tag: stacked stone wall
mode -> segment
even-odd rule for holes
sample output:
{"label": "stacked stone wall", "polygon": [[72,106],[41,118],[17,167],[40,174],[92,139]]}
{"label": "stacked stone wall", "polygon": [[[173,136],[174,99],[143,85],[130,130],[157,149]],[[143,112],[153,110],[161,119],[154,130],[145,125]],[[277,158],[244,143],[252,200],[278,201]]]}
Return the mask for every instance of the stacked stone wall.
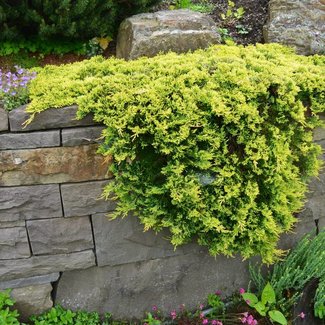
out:
{"label": "stacked stone wall", "polygon": [[[211,292],[219,288],[227,295],[248,283],[248,262],[239,258],[211,257],[205,249],[192,242],[175,250],[168,240],[170,234],[166,231],[156,234],[151,231],[143,232],[143,228],[133,216],[111,221],[106,217],[116,207],[114,202],[100,199],[103,186],[112,180],[112,175],[107,171],[111,160],[96,153],[103,126],[96,125],[90,116],[80,121],[75,120],[76,106],[59,109],[50,109],[36,116],[33,122],[26,127],[22,126],[28,117],[23,106],[8,113],[0,108],[0,290],[10,288],[24,319],[34,313],[39,313],[51,307],[55,302],[72,309],[79,308],[108,312],[120,318],[140,317],[156,303],[165,313],[183,302],[192,309]],[[292,234],[284,236],[281,241],[282,248],[289,248],[303,235],[308,232],[316,233],[319,228],[325,225],[324,202],[325,186],[325,173],[311,183],[311,191],[304,211],[299,214],[300,221]],[[315,132],[315,141],[325,146],[325,131],[320,129]]]}

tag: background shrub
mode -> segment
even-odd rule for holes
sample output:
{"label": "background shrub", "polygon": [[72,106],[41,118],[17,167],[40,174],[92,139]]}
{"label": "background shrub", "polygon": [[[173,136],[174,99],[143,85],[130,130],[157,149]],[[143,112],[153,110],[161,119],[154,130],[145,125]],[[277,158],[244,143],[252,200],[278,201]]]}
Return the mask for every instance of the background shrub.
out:
{"label": "background shrub", "polygon": [[118,26],[122,19],[128,16],[145,10],[160,0],[109,0],[105,1],[97,0],[32,0],[28,1],[24,0],[0,0],[0,41],[15,41],[34,38],[45,40],[51,39],[70,40],[88,40],[97,36],[113,36],[116,31]]}
{"label": "background shrub", "polygon": [[199,244],[207,246],[212,255],[221,254],[232,255],[239,251],[246,258],[259,253],[265,262],[272,262],[277,254],[276,244],[280,234],[291,229],[295,221],[293,213],[302,208],[307,178],[318,173],[320,165],[318,158],[322,148],[312,142],[312,129],[321,124],[316,114],[324,110],[325,58],[320,56],[306,57],[295,55],[293,51],[277,44],[242,47],[230,46],[219,46],[182,55],[170,54],[128,62],[116,59],[105,60],[98,57],[85,62],[58,67],[45,67],[31,84],[31,103],[27,110],[34,114],[50,107],[60,107],[77,103],[79,107],[79,118],[93,112],[95,120],[108,126],[103,133],[105,140],[99,151],[105,155],[112,155],[114,160],[111,169],[116,179],[105,189],[104,196],[108,198],[113,192],[118,202],[115,216],[126,216],[130,211],[138,216],[145,228],[159,231],[163,228],[170,228],[172,244],[176,246],[197,238]]}

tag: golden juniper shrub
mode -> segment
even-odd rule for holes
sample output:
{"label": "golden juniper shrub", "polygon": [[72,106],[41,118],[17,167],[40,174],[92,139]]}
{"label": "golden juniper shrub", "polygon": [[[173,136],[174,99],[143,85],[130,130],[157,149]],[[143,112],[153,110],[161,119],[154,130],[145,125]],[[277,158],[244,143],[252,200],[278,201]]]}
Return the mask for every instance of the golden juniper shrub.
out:
{"label": "golden juniper shrub", "polygon": [[40,72],[30,88],[31,100],[28,110],[32,115],[51,107],[59,107],[74,104],[79,104],[78,118],[93,112],[95,120],[106,125],[104,141],[99,151],[104,155],[112,155],[114,159],[111,169],[115,176],[115,181],[105,189],[103,194],[106,198],[113,193],[118,202],[115,216],[126,216],[130,211],[138,216],[145,229],[159,230],[169,227],[172,245],[178,246],[196,238],[199,244],[207,246],[212,255],[221,254],[232,255],[239,251],[245,259],[259,253],[265,262],[272,262],[280,252],[275,246],[280,234],[291,229],[295,221],[293,214],[302,208],[307,178],[318,173],[320,165],[318,158],[321,148],[312,142],[312,129],[321,124],[316,114],[324,110],[325,60],[323,56],[304,57],[294,54],[292,50],[275,44],[243,47],[231,46],[215,46],[208,49],[180,55],[174,53],[130,61],[97,57],[87,61],[58,67],[48,66]]}

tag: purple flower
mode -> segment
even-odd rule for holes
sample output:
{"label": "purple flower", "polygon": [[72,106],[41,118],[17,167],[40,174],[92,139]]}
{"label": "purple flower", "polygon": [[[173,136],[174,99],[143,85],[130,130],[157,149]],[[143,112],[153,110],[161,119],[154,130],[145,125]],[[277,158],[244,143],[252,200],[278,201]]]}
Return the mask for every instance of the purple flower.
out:
{"label": "purple flower", "polygon": [[203,325],[207,325],[209,323],[208,319],[204,318],[202,321],[202,323]]}
{"label": "purple flower", "polygon": [[216,295],[221,296],[222,293],[221,290],[217,290],[215,293]]}
{"label": "purple flower", "polygon": [[152,311],[157,311],[158,309],[159,308],[155,305],[153,306],[152,307]]}
{"label": "purple flower", "polygon": [[244,294],[245,293],[245,289],[241,288],[240,287],[239,292],[240,294]]}
{"label": "purple flower", "polygon": [[176,319],[177,315],[176,311],[174,310],[172,311],[171,311],[170,315],[172,319],[172,320]]}

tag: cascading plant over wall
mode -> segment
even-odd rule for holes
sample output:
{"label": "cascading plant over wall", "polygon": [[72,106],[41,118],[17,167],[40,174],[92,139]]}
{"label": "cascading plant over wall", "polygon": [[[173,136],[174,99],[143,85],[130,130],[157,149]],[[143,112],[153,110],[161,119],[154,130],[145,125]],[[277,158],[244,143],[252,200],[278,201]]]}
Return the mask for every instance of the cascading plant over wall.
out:
{"label": "cascading plant over wall", "polygon": [[259,253],[265,262],[271,262],[282,252],[275,247],[280,234],[291,229],[296,220],[293,213],[302,209],[308,176],[317,175],[321,164],[319,158],[322,148],[312,142],[312,130],[321,123],[316,113],[324,112],[325,60],[323,56],[303,57],[280,45],[271,44],[244,47],[230,46],[217,46],[187,54],[178,55],[173,53],[127,62],[123,60],[96,57],[88,61],[57,67],[48,66],[40,72],[30,87],[31,102],[27,109],[33,115],[50,107],[60,107],[73,104],[79,104],[78,118],[93,112],[95,120],[106,125],[103,135],[104,141],[99,150],[103,155],[112,156],[114,161],[110,168],[116,178],[104,191],[103,195],[107,198],[113,195],[119,202],[114,216],[126,216],[131,212],[138,216],[145,229],[159,230],[169,227],[172,245],[178,246],[196,238],[199,244],[207,246],[212,255],[221,254],[232,255],[238,252],[245,258]]}

